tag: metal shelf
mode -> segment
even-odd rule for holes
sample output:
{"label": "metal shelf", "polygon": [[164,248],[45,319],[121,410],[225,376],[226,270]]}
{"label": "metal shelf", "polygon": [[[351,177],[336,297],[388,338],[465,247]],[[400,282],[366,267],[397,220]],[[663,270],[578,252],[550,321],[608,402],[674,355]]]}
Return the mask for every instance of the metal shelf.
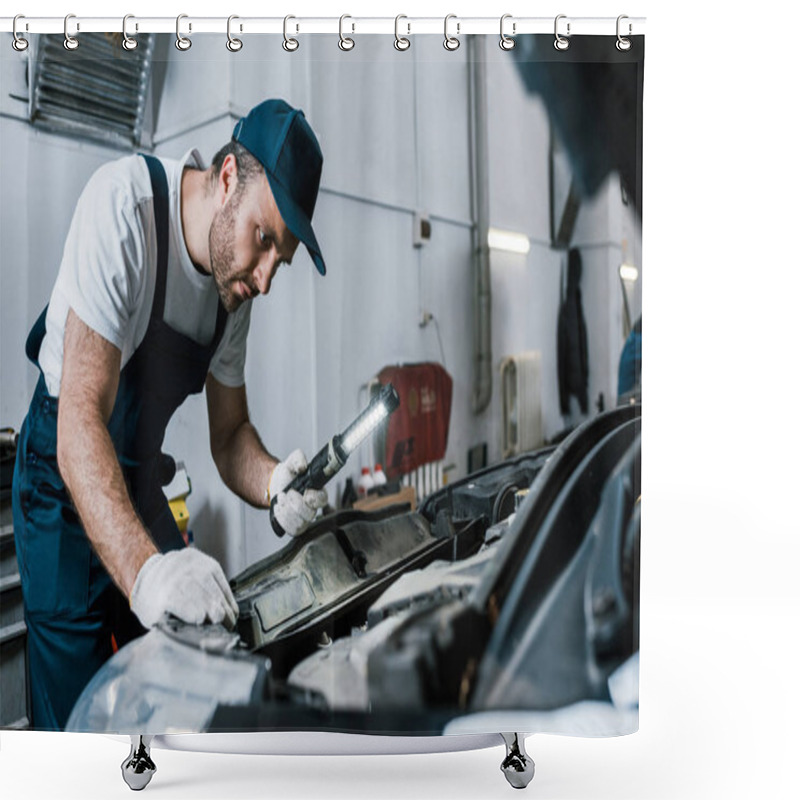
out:
{"label": "metal shelf", "polygon": [[14,532],[13,523],[7,524],[0,527],[0,544],[4,544],[8,540],[13,542],[14,538]]}
{"label": "metal shelf", "polygon": [[25,622],[19,622],[0,628],[0,644],[2,644],[25,635],[27,631],[27,627]]}
{"label": "metal shelf", "polygon": [[0,593],[17,588],[21,586],[21,580],[20,575],[17,573],[0,578]]}

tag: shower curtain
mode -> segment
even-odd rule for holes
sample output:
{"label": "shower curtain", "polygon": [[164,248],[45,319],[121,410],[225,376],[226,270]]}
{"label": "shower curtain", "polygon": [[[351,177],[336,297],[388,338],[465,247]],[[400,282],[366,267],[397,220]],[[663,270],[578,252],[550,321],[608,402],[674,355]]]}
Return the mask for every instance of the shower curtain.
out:
{"label": "shower curtain", "polygon": [[[311,730],[424,736],[508,730],[614,736],[638,729],[639,549],[641,534],[641,281],[643,37],[556,35],[487,36],[461,34],[454,19],[442,36],[374,36],[343,27],[339,34],[245,36],[233,25],[228,38],[198,35],[73,33],[78,46],[66,48],[61,34],[28,34],[29,48],[2,47],[2,142],[3,180],[0,426],[11,429],[3,441],[2,726],[127,733]],[[99,484],[89,502],[62,472],[58,407],[69,310],[117,356],[105,376],[167,394],[175,373],[149,369],[162,346],[143,347],[158,306],[159,249],[177,254],[164,265],[167,323],[192,354],[210,348],[208,366],[166,423],[151,479],[180,537],[161,550],[192,548],[217,562],[239,613],[232,619],[142,618],[110,561],[102,536],[83,533],[90,506],[109,490]],[[275,535],[266,503],[227,489],[207,433],[215,411],[208,382],[246,393],[250,424],[278,463],[300,448],[310,463],[366,406],[379,375],[408,364],[433,364],[453,379],[443,454],[431,484],[396,477],[372,491],[373,507],[348,503],[347,484],[392,459],[379,429],[325,480],[326,501],[296,537]],[[310,130],[322,156],[320,185],[307,207],[318,253],[286,200],[307,189],[307,162],[256,151],[256,183],[265,179],[292,251],[263,291],[247,258],[262,231],[261,206],[248,218],[246,199],[224,211],[215,157],[265,100],[278,100]],[[559,394],[562,281],[571,252],[579,252],[584,402]],[[203,254],[228,245],[243,297],[214,336],[221,280]],[[166,233],[158,235],[154,196],[142,154],[159,159],[167,174]],[[533,421],[542,437],[523,453],[503,459],[500,429]],[[410,393],[394,413],[409,429],[437,403],[430,390]],[[639,337],[637,380],[618,397],[620,357],[635,326]],[[535,352],[536,376],[499,382],[501,361]],[[83,678],[54,684],[53,673],[69,675],[89,636],[95,664]],[[119,446],[129,504],[156,540]],[[205,202],[191,207],[186,181],[206,180]],[[27,336],[47,307],[34,353]],[[136,430],[133,407],[122,410],[120,427]],[[392,445],[414,453],[414,435]],[[63,709],[47,711],[56,687]],[[270,473],[255,475],[267,493]]]}

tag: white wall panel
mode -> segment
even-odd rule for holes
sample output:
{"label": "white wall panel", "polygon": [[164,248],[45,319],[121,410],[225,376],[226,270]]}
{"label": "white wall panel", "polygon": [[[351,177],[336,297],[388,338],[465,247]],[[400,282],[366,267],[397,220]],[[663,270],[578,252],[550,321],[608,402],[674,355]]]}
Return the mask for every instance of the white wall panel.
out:
{"label": "white wall panel", "polygon": [[200,152],[204,165],[209,166],[215,153],[222,147],[229,142],[238,117],[229,113],[220,116],[216,116],[209,122],[201,126],[182,133],[166,141],[155,148],[155,155],[166,158],[182,158],[188,150],[195,148]]}
{"label": "white wall panel", "polygon": [[[438,320],[445,357],[446,368],[453,378],[453,397],[448,447],[444,462],[457,465],[451,476],[454,480],[466,474],[468,449],[474,445],[491,439],[490,431],[491,419],[489,411],[477,417],[472,413],[473,372],[473,277],[471,257],[471,232],[469,227],[439,223],[430,244],[424,248],[421,268],[422,306]],[[435,324],[430,323],[424,330],[426,358],[439,361]]]}
{"label": "white wall panel", "polygon": [[419,163],[419,207],[434,215],[460,221],[468,221],[471,215],[470,194],[468,117],[469,112],[467,58],[467,47],[463,46],[453,52],[444,51],[441,38],[431,36],[414,38],[411,50],[403,55],[408,56],[413,52],[416,72],[415,82],[416,96],[415,105],[408,108],[406,114],[416,113],[418,150],[416,157]]}
{"label": "white wall panel", "polygon": [[384,36],[360,37],[353,51],[343,54],[337,46],[338,38],[319,35],[300,45],[311,50],[311,118],[324,154],[323,185],[329,189],[404,207],[414,207],[416,184],[414,123],[414,62],[395,52]]}
{"label": "white wall panel", "polygon": [[491,191],[490,224],[498,228],[521,232],[542,243],[550,241],[549,177],[549,125],[544,107],[540,99],[525,92],[511,55],[502,52],[493,40],[485,44],[491,57],[487,65],[487,96],[490,151],[489,168]]}
{"label": "white wall panel", "polygon": [[[423,344],[417,322],[419,282],[416,255],[410,242],[410,215],[325,194],[322,198],[321,218],[318,226],[325,248],[328,270],[325,280],[314,282],[316,316],[317,414],[318,446],[349,423],[367,402],[364,386],[386,365],[420,360]],[[353,457],[342,477],[357,473],[361,466],[374,466],[371,448],[366,444]]]}
{"label": "white wall panel", "polygon": [[203,126],[213,119],[229,112],[231,100],[231,66],[233,54],[228,52],[222,41],[215,37],[197,37],[189,50],[181,52],[174,47],[169,46],[161,100],[157,111],[155,139],[156,146],[189,130]]}
{"label": "white wall panel", "polygon": [[252,39],[243,35],[244,46],[239,52],[230,56],[231,82],[231,102],[237,114],[242,114],[265,99],[275,97],[284,99],[291,104],[306,111],[309,103],[308,77],[309,48],[301,47],[294,53],[288,54],[282,48],[283,36],[262,35]]}

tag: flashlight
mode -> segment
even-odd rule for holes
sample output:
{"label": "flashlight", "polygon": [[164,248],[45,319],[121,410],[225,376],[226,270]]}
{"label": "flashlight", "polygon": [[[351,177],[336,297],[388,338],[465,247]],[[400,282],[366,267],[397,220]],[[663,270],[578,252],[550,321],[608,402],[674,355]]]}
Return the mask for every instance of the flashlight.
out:
{"label": "flashlight", "polygon": [[[395,411],[399,405],[399,395],[390,382],[385,385],[369,404],[341,434],[334,435],[329,441],[314,457],[309,464],[307,470],[294,478],[284,491],[295,490],[302,494],[307,488],[320,489],[343,467],[349,457],[369,435]],[[278,536],[282,536],[285,532],[273,514],[277,497],[270,503],[270,520],[273,529]]]}

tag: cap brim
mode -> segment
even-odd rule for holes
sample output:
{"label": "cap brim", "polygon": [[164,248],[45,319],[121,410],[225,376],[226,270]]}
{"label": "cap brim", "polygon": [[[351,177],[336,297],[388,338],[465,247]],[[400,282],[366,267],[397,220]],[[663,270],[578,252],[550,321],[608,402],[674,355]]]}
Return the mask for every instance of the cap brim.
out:
{"label": "cap brim", "polygon": [[320,275],[326,275],[326,266],[310,220],[305,213],[293,200],[290,194],[275,177],[265,170],[275,200],[284,222],[291,233],[301,242],[305,245]]}

